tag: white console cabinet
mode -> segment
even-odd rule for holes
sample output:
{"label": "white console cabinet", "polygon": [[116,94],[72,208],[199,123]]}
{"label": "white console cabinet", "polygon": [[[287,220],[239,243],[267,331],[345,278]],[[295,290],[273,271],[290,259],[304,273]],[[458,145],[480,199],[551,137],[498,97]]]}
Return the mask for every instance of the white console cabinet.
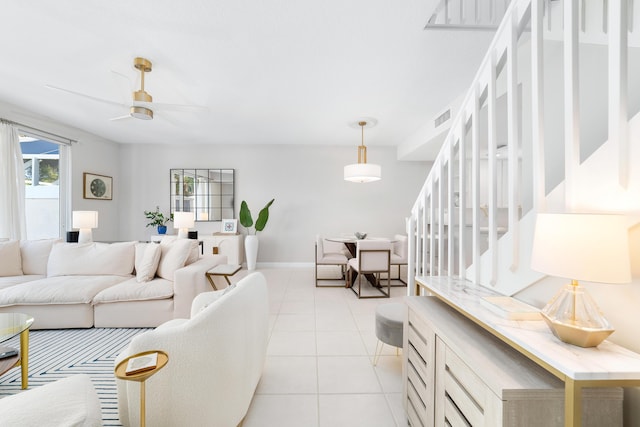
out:
{"label": "white console cabinet", "polygon": [[[404,362],[403,367],[404,399],[409,425],[416,427],[438,426],[533,427],[564,426],[565,387],[562,381],[435,297],[407,297],[408,316],[404,331]],[[582,392],[583,426],[622,426],[622,409],[623,393],[621,388],[584,388]]]}
{"label": "white console cabinet", "polygon": [[244,235],[238,234],[215,233],[212,235],[200,235],[199,239],[203,241],[203,250],[204,254],[214,254],[214,247],[218,254],[225,255],[227,256],[227,263],[241,265],[244,260],[244,247],[243,245]]}

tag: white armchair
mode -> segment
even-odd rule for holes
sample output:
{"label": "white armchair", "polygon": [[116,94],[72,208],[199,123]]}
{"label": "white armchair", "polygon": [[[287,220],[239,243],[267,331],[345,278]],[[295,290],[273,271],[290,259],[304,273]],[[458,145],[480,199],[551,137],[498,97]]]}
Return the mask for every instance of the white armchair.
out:
{"label": "white armchair", "polygon": [[[268,300],[266,280],[262,274],[255,272],[240,280],[235,286],[219,291],[201,293],[193,300],[190,319],[175,319],[161,325],[156,329],[134,337],[129,346],[117,357],[116,365],[127,356],[150,350],[162,350],[168,354],[169,360],[166,366],[146,381],[146,424],[153,426],[209,426],[232,427],[241,423],[248,409],[263,369],[268,339]],[[121,423],[125,426],[139,426],[140,383],[131,381],[117,380],[119,413]]]}
{"label": "white armchair", "polygon": [[318,272],[319,266],[340,266],[343,280],[344,278],[348,259],[344,252],[346,249],[342,243],[326,241],[322,236],[318,235],[316,237],[315,250],[315,287],[343,287],[343,284],[319,285],[319,281],[328,280],[336,280],[329,278],[320,278]]}
{"label": "white armchair", "polygon": [[[360,298],[381,298],[390,296],[390,271],[391,243],[387,240],[375,240],[358,240],[356,250],[356,257],[348,260],[347,285]],[[362,290],[362,275],[368,275],[364,281],[373,281],[372,288],[381,294],[363,295]],[[387,287],[386,293],[380,282],[380,273],[386,273]],[[353,282],[354,273],[358,273],[357,280],[357,291]]]}

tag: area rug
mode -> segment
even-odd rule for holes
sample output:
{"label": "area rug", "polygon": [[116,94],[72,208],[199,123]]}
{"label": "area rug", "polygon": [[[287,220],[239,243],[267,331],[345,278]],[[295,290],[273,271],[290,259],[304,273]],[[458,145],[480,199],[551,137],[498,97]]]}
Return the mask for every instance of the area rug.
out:
{"label": "area rug", "polygon": [[[118,418],[116,386],[113,371],[115,358],[128,344],[132,338],[148,329],[93,328],[89,329],[40,330],[30,331],[29,372],[29,389],[75,374],[86,374],[90,376],[100,399],[104,426],[121,426]],[[20,368],[14,368],[0,377],[0,398],[21,392]],[[16,337],[2,344],[19,348],[19,339]]]}

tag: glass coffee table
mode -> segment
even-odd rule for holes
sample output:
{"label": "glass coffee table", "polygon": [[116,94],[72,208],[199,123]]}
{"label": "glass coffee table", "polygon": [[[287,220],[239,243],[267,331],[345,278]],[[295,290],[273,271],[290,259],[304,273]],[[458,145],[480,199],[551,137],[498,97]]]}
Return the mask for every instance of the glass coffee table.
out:
{"label": "glass coffee table", "polygon": [[[0,359],[0,376],[13,368],[19,366],[21,367],[21,381],[22,389],[28,388],[28,370],[29,338],[29,329],[34,320],[32,316],[20,313],[0,313],[0,344],[20,334],[20,348],[18,354],[8,357]],[[0,354],[6,351],[13,350],[10,347],[0,345]]]}

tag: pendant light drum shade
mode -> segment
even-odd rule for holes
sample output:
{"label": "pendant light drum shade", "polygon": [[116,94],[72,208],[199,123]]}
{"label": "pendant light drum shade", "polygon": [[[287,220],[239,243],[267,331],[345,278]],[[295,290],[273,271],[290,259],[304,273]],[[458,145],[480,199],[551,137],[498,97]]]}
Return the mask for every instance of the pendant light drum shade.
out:
{"label": "pendant light drum shade", "polygon": [[344,167],[344,179],[348,181],[360,183],[365,183],[370,182],[377,181],[381,179],[381,166],[376,164],[360,163],[351,164]]}

